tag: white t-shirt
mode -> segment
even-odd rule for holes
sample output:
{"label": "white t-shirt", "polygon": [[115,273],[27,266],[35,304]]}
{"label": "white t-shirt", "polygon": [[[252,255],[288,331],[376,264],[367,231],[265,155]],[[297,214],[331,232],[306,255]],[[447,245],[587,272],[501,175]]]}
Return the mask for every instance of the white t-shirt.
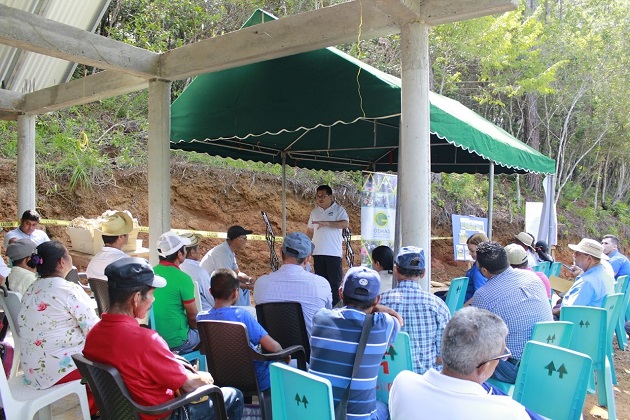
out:
{"label": "white t-shirt", "polygon": [[86,270],[86,274],[88,278],[95,278],[104,280],[108,280],[104,273],[105,268],[110,264],[118,260],[129,256],[121,250],[108,246],[103,246],[100,252],[93,257],[89,263]]}
{"label": "white t-shirt", "polygon": [[48,236],[45,231],[39,229],[35,229],[32,234],[28,235],[21,231],[19,227],[10,231],[5,235],[4,242],[5,250],[8,245],[10,240],[14,238],[18,239],[29,239],[33,241],[36,246],[42,243],[50,240]]}
{"label": "white t-shirt", "polygon": [[317,255],[342,257],[342,229],[330,227],[324,227],[313,224],[313,221],[336,221],[349,220],[349,216],[344,208],[335,201],[331,206],[326,209],[316,206],[312,211],[309,218],[307,226],[309,229],[313,229],[313,237],[312,242],[316,245],[312,255]]}
{"label": "white t-shirt", "polygon": [[524,406],[507,396],[489,394],[480,384],[472,381],[454,378],[442,374],[432,368],[422,375],[409,371],[403,371],[396,378],[393,383],[389,399],[389,407],[391,420],[405,420],[419,418],[421,413],[428,418],[456,420],[460,419],[473,420],[503,419],[518,420],[526,420],[530,418],[526,411]]}

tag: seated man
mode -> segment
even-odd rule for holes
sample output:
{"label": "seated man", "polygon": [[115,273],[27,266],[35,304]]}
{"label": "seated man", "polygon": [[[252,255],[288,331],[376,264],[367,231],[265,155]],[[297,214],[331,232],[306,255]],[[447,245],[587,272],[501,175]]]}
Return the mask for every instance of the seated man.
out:
{"label": "seated man", "polygon": [[13,262],[13,266],[7,279],[7,283],[9,290],[21,293],[23,295],[31,284],[37,279],[36,266],[34,263],[30,263],[32,255],[35,251],[36,246],[34,242],[29,239],[20,239],[11,243],[7,248],[7,255]]}
{"label": "seated man", "polygon": [[[197,317],[197,321],[208,320],[233,321],[243,323],[247,329],[248,336],[250,341],[250,345],[253,349],[260,344],[265,351],[270,352],[280,352],[282,348],[253,317],[248,311],[241,307],[234,306],[239,299],[240,289],[240,282],[235,272],[230,269],[218,269],[213,272],[211,279],[211,292],[215,302],[214,308],[208,311],[200,312]],[[269,389],[270,385],[269,366],[270,362],[254,361],[259,388],[262,391]]]}
{"label": "seated man", "polygon": [[106,280],[104,271],[107,266],[116,260],[129,257],[122,249],[128,242],[129,233],[133,231],[133,219],[125,212],[117,212],[108,217],[106,221],[101,224],[100,229],[104,245],[100,251],[90,260],[86,270],[86,274],[88,278],[94,278]]}
{"label": "seated man", "polygon": [[[309,372],[327,379],[332,383],[334,402],[338,405],[350,384],[347,408],[348,417],[354,419],[370,419],[383,420],[388,418],[388,408],[383,402],[376,400],[376,382],[382,358],[400,330],[402,319],[392,310],[379,304],[380,279],[376,271],[363,267],[353,267],[348,270],[339,291],[339,295],[345,306],[337,309],[321,309],[314,315],[311,339],[311,356]],[[355,358],[367,314],[373,314],[373,323],[358,373],[351,382]]]}
{"label": "seated man", "polygon": [[[167,344],[155,331],[140,327],[135,318],[145,318],[154,300],[154,290],[166,287],[166,280],[155,275],[145,259],[128,257],[110,264],[105,271],[108,281],[110,308],[108,312],[103,314],[100,322],[93,327],[87,336],[83,353],[89,360],[114,366],[118,369],[134,401],[139,404],[148,406],[162,404],[174,398],[177,392],[187,393],[207,384],[213,384],[213,379],[209,373],[202,371],[194,373],[183,366],[169,350]],[[173,412],[169,418],[167,413],[166,418],[181,420],[186,419],[214,419],[214,413],[211,400],[205,402],[191,403]],[[229,419],[240,419],[243,411],[243,395],[239,390],[232,388],[221,388]],[[156,419],[165,417],[141,415],[141,419]]]}
{"label": "seated man", "polygon": [[442,349],[443,370],[439,372],[433,368],[422,375],[409,371],[403,371],[397,376],[392,385],[389,402],[389,407],[392,420],[403,420],[419,418],[419,411],[430,414],[430,418],[443,419],[509,419],[513,420],[530,418],[522,405],[505,395],[494,395],[485,390],[481,384],[491,377],[500,359],[510,356],[506,345],[507,327],[500,317],[485,310],[473,307],[466,307],[456,312],[447,325],[442,340]]}
{"label": "seated man", "polygon": [[12,242],[18,239],[30,239],[37,245],[50,240],[46,232],[36,228],[39,226],[40,216],[38,212],[34,210],[26,210],[23,214],[21,218],[19,227],[16,228],[10,231],[5,235],[4,242],[5,248]]}
{"label": "seated man", "polygon": [[443,331],[451,317],[448,307],[439,297],[422,290],[418,282],[425,274],[425,258],[423,249],[411,246],[402,248],[394,261],[394,274],[399,282],[397,287],[382,294],[381,299],[382,304],[400,313],[405,321],[402,331],[407,332],[410,336],[413,370],[421,374],[431,368],[436,368],[441,365],[440,350]]}
{"label": "seated man", "polygon": [[195,302],[194,284],[190,276],[178,268],[185,258],[185,246],[190,245],[190,240],[179,236],[172,232],[165,232],[158,240],[157,249],[160,261],[158,265],[154,267],[155,273],[166,279],[166,286],[155,291],[155,303],[153,307],[156,322],[155,329],[168,344],[171,351],[182,354],[191,352],[197,348],[200,341],[198,332],[196,328],[196,317],[198,312]]}
{"label": "seated man", "polygon": [[201,310],[207,311],[214,307],[214,299],[210,293],[211,279],[210,274],[200,266],[199,260],[201,256],[199,250],[199,246],[201,239],[201,235],[193,233],[184,233],[181,236],[190,240],[191,244],[186,246],[186,258],[180,266],[181,270],[191,276],[192,280],[196,282],[200,293]]}

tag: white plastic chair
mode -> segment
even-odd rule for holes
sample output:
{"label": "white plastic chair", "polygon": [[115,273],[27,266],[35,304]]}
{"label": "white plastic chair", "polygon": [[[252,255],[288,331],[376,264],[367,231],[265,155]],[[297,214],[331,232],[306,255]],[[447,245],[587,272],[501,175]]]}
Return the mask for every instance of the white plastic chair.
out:
{"label": "white plastic chair", "polygon": [[193,283],[195,287],[194,289],[195,303],[196,306],[198,311],[201,311],[202,309],[201,299],[200,294],[199,285],[197,281],[193,280]]}
{"label": "white plastic chair", "polygon": [[27,387],[24,383],[23,373],[17,375],[9,380],[0,371],[0,396],[4,410],[6,419],[32,420],[39,411],[39,420],[52,419],[51,404],[71,394],[76,394],[79,398],[83,420],[90,420],[89,408],[86,390],[85,386],[78,380],[54,386],[48,389],[42,390],[38,390]]}
{"label": "white plastic chair", "polygon": [[17,292],[8,291],[6,296],[4,296],[4,290],[0,288],[0,308],[4,311],[8,321],[10,330],[12,334],[14,343],[14,355],[9,378],[12,378],[16,376],[19,368],[20,354],[19,334],[18,315],[21,305],[21,294]]}

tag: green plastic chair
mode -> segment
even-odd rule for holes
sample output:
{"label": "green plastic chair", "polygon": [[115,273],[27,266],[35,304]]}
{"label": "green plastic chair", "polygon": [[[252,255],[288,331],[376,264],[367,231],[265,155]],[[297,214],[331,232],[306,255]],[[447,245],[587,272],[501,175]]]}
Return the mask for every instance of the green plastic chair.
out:
{"label": "green plastic chair", "polygon": [[532,266],[533,271],[538,272],[542,272],[546,274],[549,270],[550,266],[550,263],[547,261],[543,261],[545,262],[542,262],[533,267]]}
{"label": "green plastic chair", "polygon": [[452,316],[457,310],[463,307],[465,296],[469,281],[468,277],[460,277],[452,279],[448,292],[446,296],[445,302]]}
{"label": "green plastic chair", "polygon": [[292,420],[299,419],[308,420],[312,419],[323,420],[334,420],[334,402],[332,392],[332,386],[329,380],[294,368],[283,363],[276,363],[270,365],[271,400],[272,410],[272,416],[274,420]]}
{"label": "green plastic chair", "polygon": [[625,275],[617,278],[616,292],[625,294],[622,300],[620,312],[615,330],[615,334],[617,338],[618,345],[621,350],[625,350],[628,345],[625,329],[625,321],[628,320],[630,311],[630,297],[629,276]]}
{"label": "green plastic chair", "polygon": [[413,367],[411,353],[410,338],[407,332],[399,332],[395,340],[383,357],[377,379],[376,392],[376,396],[378,400],[388,404],[390,391],[393,382],[396,376],[403,370],[409,370],[413,371]]}
{"label": "green plastic chair", "polygon": [[573,323],[565,321],[545,321],[534,324],[532,332],[531,340],[556,346],[565,348],[569,348],[574,327]]}
{"label": "green plastic chair", "polygon": [[[574,323],[574,328],[569,349],[586,354],[591,358],[593,363],[592,368],[597,375],[597,389],[598,405],[608,407],[608,414],[610,419],[616,419],[616,411],[610,363],[607,354],[607,311],[602,308],[583,306],[567,306],[561,308],[560,320]],[[589,392],[593,392],[593,376],[589,375]]]}
{"label": "green plastic chair", "polygon": [[552,276],[550,275],[558,276],[560,275],[562,264],[561,262],[555,262],[550,265],[548,277]]}
{"label": "green plastic chair", "polygon": [[525,346],[513,393],[512,398],[537,413],[550,419],[561,419],[565,420],[580,419],[585,401],[589,379],[592,374],[592,360],[588,355],[556,346],[533,341],[529,341]]}
{"label": "green plastic chair", "polygon": [[606,296],[603,302],[602,307],[608,311],[607,320],[607,335],[606,339],[607,347],[607,355],[611,368],[612,384],[617,384],[616,375],[614,365],[614,351],[612,342],[615,329],[618,324],[618,319],[620,316],[624,295],[620,293],[614,293]]}

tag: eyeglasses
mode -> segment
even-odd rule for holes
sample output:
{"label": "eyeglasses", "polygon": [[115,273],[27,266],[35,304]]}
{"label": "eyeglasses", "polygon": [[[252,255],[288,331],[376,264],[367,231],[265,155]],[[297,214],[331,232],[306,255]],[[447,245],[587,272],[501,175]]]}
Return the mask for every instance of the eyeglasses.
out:
{"label": "eyeglasses", "polygon": [[496,360],[498,360],[507,361],[512,355],[510,351],[506,346],[502,354],[496,357],[494,357],[481,363],[476,367],[479,368],[486,363]]}
{"label": "eyeglasses", "polygon": [[330,196],[329,194],[322,195],[318,194],[315,196],[316,200],[319,200],[324,199]]}
{"label": "eyeglasses", "polygon": [[246,240],[248,239],[246,235],[241,235],[243,236],[238,237],[244,241],[248,241]]}

